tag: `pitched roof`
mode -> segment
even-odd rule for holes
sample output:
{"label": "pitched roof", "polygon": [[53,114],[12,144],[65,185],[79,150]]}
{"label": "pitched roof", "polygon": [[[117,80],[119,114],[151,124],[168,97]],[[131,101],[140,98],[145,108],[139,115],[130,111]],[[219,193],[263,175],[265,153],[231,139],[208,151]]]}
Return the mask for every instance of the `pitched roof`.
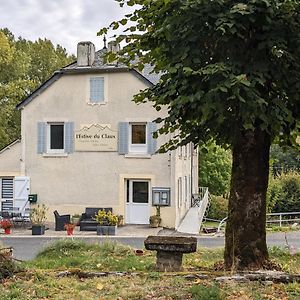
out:
{"label": "pitched roof", "polygon": [[153,67],[150,65],[146,65],[143,71],[141,72],[135,69],[131,69],[124,64],[119,63],[115,63],[108,64],[104,62],[103,57],[104,53],[108,50],[103,49],[95,52],[95,59],[94,63],[90,66],[78,66],[76,62],[70,64],[56,72],[45,82],[41,85],[26,98],[16,106],[17,109],[21,109],[39,95],[46,89],[61,77],[62,75],[67,74],[93,73],[99,73],[122,72],[130,72],[137,77],[143,81],[149,86],[154,85],[159,82],[160,74],[152,73]]}

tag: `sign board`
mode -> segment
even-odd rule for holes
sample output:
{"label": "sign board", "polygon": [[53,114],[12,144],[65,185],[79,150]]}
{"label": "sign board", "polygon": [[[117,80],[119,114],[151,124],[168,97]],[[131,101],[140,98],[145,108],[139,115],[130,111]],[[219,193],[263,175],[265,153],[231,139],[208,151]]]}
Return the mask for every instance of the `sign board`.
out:
{"label": "sign board", "polygon": [[95,124],[91,125],[86,125],[82,127],[79,131],[75,131],[75,151],[89,151],[93,152],[98,151],[117,151],[118,145],[118,131],[113,130],[106,124]]}

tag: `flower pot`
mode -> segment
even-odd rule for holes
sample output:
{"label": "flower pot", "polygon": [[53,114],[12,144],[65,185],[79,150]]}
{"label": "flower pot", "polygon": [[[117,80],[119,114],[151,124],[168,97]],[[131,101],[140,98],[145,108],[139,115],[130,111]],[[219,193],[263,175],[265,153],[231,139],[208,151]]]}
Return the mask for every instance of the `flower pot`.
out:
{"label": "flower pot", "polygon": [[32,225],[32,235],[44,235],[45,231],[45,225]]}
{"label": "flower pot", "polygon": [[97,235],[115,235],[116,233],[116,227],[118,226],[112,226],[102,225],[98,225],[97,228]]}
{"label": "flower pot", "polygon": [[138,256],[143,256],[144,252],[142,251],[144,250],[138,249],[135,250],[135,255]]}
{"label": "flower pot", "polygon": [[5,234],[10,234],[11,232],[11,228],[5,228],[4,231]]}
{"label": "flower pot", "polygon": [[67,229],[67,235],[73,235],[74,228],[69,228],[71,229]]}

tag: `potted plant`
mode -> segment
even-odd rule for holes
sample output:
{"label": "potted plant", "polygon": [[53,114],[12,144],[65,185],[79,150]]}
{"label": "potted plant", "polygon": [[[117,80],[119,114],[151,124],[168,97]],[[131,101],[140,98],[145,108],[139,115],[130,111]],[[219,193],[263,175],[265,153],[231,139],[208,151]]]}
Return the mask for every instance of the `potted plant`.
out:
{"label": "potted plant", "polygon": [[3,228],[4,229],[4,233],[6,234],[10,234],[11,232],[11,228],[13,225],[11,221],[7,219],[4,219],[0,221],[0,225],[2,229]]}
{"label": "potted plant", "polygon": [[71,218],[73,225],[74,223],[76,227],[79,223],[80,219],[81,216],[79,214],[75,214],[74,215],[73,214]]}
{"label": "potted plant", "polygon": [[118,219],[118,221],[117,225],[119,226],[123,226],[124,224],[124,216],[122,215],[117,215]]}
{"label": "potted plant", "polygon": [[43,205],[37,205],[32,211],[30,215],[30,219],[32,224],[32,235],[43,235],[45,232],[45,224],[47,217],[46,218],[46,213],[48,209],[45,204],[41,204]]}
{"label": "potted plant", "polygon": [[111,211],[106,212],[104,209],[103,210],[99,210],[97,214],[96,214],[94,218],[98,223],[99,224],[97,227],[97,235],[115,235],[116,233],[116,229],[118,222],[118,216],[113,214]]}
{"label": "potted plant", "polygon": [[69,224],[65,224],[64,227],[66,229],[67,233],[67,235],[73,235],[74,229],[77,225],[76,223],[67,223]]}
{"label": "potted plant", "polygon": [[155,228],[159,227],[161,222],[160,210],[160,206],[156,206],[156,214],[151,216],[150,217],[149,219],[150,227]]}

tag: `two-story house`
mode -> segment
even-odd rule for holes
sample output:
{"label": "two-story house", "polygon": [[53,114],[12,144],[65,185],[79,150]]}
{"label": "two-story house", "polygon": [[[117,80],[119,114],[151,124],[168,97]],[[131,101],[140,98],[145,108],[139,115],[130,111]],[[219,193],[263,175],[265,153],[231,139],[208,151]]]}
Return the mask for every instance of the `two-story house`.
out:
{"label": "two-story house", "polygon": [[49,208],[49,218],[53,218],[53,211],[57,209],[61,213],[82,213],[86,207],[112,207],[114,213],[124,215],[125,224],[149,224],[149,216],[155,213],[155,204],[161,204],[162,226],[177,228],[191,204],[191,195],[198,191],[198,160],[196,151],[189,145],[165,154],[156,154],[157,149],[171,137],[161,136],[156,140],[151,134],[158,126],[152,121],[168,112],[167,110],[157,111],[148,103],[138,105],[132,101],[134,95],[157,82],[160,78],[145,68],[143,73],[119,64],[105,64],[102,58],[105,49],[95,52],[95,46],[89,42],[80,42],[78,46],[76,62],[54,73],[55,74],[16,107],[21,110],[21,138],[0,151],[0,189],[1,211],[18,207],[21,211],[28,207],[28,193],[37,194],[38,203],[45,203]]}

